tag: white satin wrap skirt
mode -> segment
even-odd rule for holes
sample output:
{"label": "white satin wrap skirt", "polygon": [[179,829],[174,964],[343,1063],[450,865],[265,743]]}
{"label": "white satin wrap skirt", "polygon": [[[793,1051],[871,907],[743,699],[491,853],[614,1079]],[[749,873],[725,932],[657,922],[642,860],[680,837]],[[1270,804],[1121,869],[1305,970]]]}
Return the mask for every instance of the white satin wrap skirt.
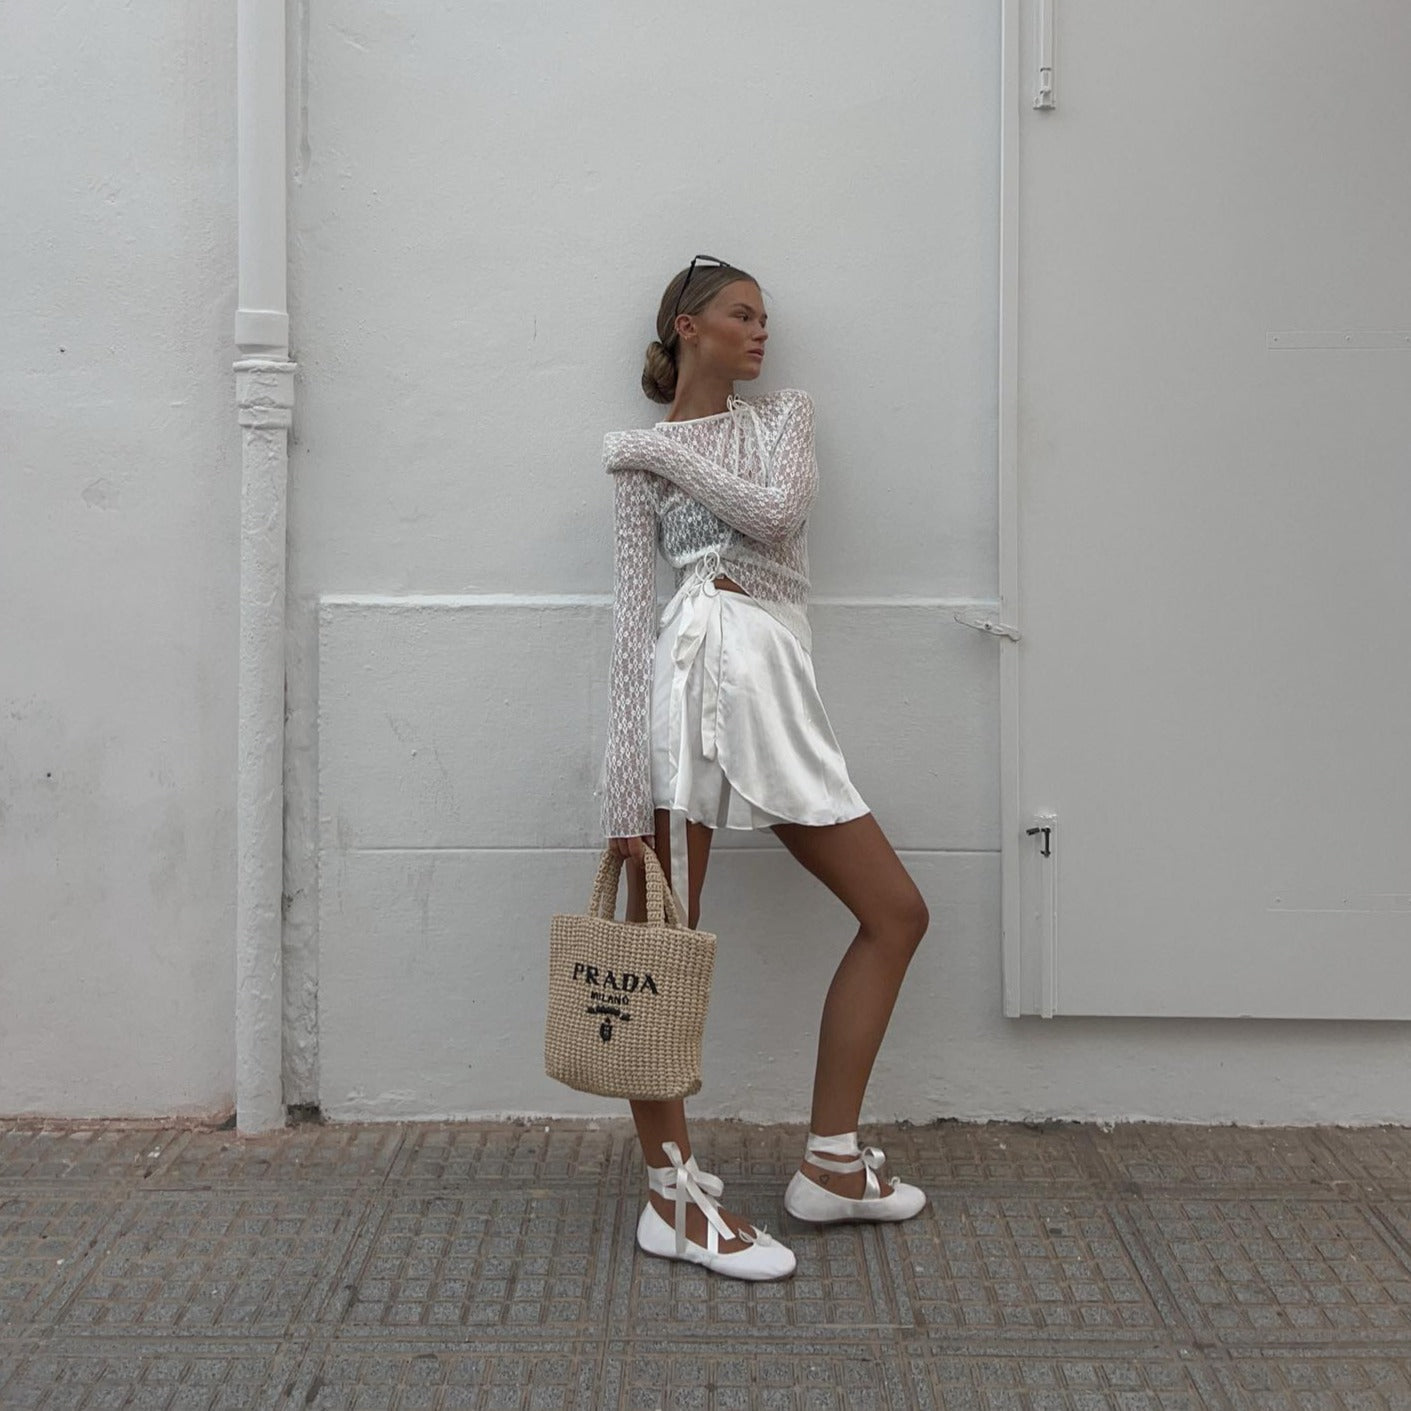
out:
{"label": "white satin wrap skirt", "polygon": [[654,807],[671,809],[671,882],[685,920],[688,903],[685,824],[688,819],[714,828],[761,829],[783,822],[829,826],[870,812],[849,777],[847,766],[819,693],[809,652],[788,628],[747,594],[716,587],[712,579],[723,571],[714,550],[700,561],[663,612],[656,641],[651,712],[651,783]]}

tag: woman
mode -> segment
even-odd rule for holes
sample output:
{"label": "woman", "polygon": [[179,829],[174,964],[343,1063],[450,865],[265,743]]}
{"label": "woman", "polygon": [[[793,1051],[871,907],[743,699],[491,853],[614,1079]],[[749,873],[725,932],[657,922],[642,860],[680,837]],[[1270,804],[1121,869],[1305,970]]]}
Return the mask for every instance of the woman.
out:
{"label": "woman", "polygon": [[[758,282],[736,267],[699,255],[664,291],[641,382],[648,397],[671,408],[654,429],[609,433],[603,450],[615,491],[615,624],[603,821],[610,843],[628,862],[628,920],[647,918],[643,847],[652,846],[695,929],[714,827],[769,828],[855,915],[860,927],[834,976],[822,1014],[809,1134],[804,1156],[785,1193],[786,1210],[809,1221],[905,1220],[925,1206],[924,1191],[882,1175],[883,1153],[858,1149],[856,1129],[864,1091],[908,964],[930,922],[927,907],[914,883],[854,786],[818,693],[810,655],[806,520],[817,484],[812,400],[798,389],[738,398],[733,383],[759,377],[769,334]],[[723,1185],[691,1155],[683,1101],[633,1101],[631,1106],[650,1181],[636,1236],[641,1249],[749,1280],[785,1277],[796,1268],[792,1251],[717,1203]],[[657,547],[677,571],[677,593],[654,621]]]}

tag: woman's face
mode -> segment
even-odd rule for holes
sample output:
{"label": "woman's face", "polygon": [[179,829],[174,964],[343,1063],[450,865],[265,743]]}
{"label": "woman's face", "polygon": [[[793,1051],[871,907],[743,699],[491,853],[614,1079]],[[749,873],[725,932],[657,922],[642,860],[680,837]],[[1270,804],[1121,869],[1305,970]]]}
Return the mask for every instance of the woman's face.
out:
{"label": "woman's face", "polygon": [[[763,360],[768,318],[758,286],[748,280],[737,280],[722,287],[704,309],[692,315],[678,315],[678,325],[684,345],[694,348],[698,368],[718,374],[725,380],[752,379],[759,375]],[[693,342],[685,338],[687,331],[696,334]]]}

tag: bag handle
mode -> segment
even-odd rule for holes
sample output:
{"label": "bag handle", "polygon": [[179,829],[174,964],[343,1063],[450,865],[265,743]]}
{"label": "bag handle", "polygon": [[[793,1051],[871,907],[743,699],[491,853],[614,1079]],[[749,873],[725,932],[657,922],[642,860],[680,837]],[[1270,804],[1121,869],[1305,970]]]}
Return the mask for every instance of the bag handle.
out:
{"label": "bag handle", "polygon": [[[681,910],[673,888],[667,883],[660,862],[651,846],[643,843],[643,858],[645,863],[647,898],[647,922],[655,924],[666,924],[673,927],[684,928]],[[613,919],[615,915],[621,868],[626,859],[609,844],[602,854],[590,897],[588,915]]]}

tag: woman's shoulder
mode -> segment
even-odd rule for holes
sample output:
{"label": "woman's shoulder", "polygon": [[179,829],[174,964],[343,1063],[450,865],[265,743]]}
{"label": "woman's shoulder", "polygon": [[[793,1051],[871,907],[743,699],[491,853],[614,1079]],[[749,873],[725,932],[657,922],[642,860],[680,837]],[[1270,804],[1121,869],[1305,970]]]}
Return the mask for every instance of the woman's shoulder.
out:
{"label": "woman's shoulder", "polygon": [[798,408],[812,408],[813,402],[809,392],[799,388],[785,388],[738,398],[749,403],[762,415],[772,413],[785,416]]}
{"label": "woman's shoulder", "polygon": [[747,396],[743,400],[752,401],[756,406],[777,402],[783,404],[790,404],[801,400],[811,402],[812,398],[808,392],[800,388],[784,388]]}

